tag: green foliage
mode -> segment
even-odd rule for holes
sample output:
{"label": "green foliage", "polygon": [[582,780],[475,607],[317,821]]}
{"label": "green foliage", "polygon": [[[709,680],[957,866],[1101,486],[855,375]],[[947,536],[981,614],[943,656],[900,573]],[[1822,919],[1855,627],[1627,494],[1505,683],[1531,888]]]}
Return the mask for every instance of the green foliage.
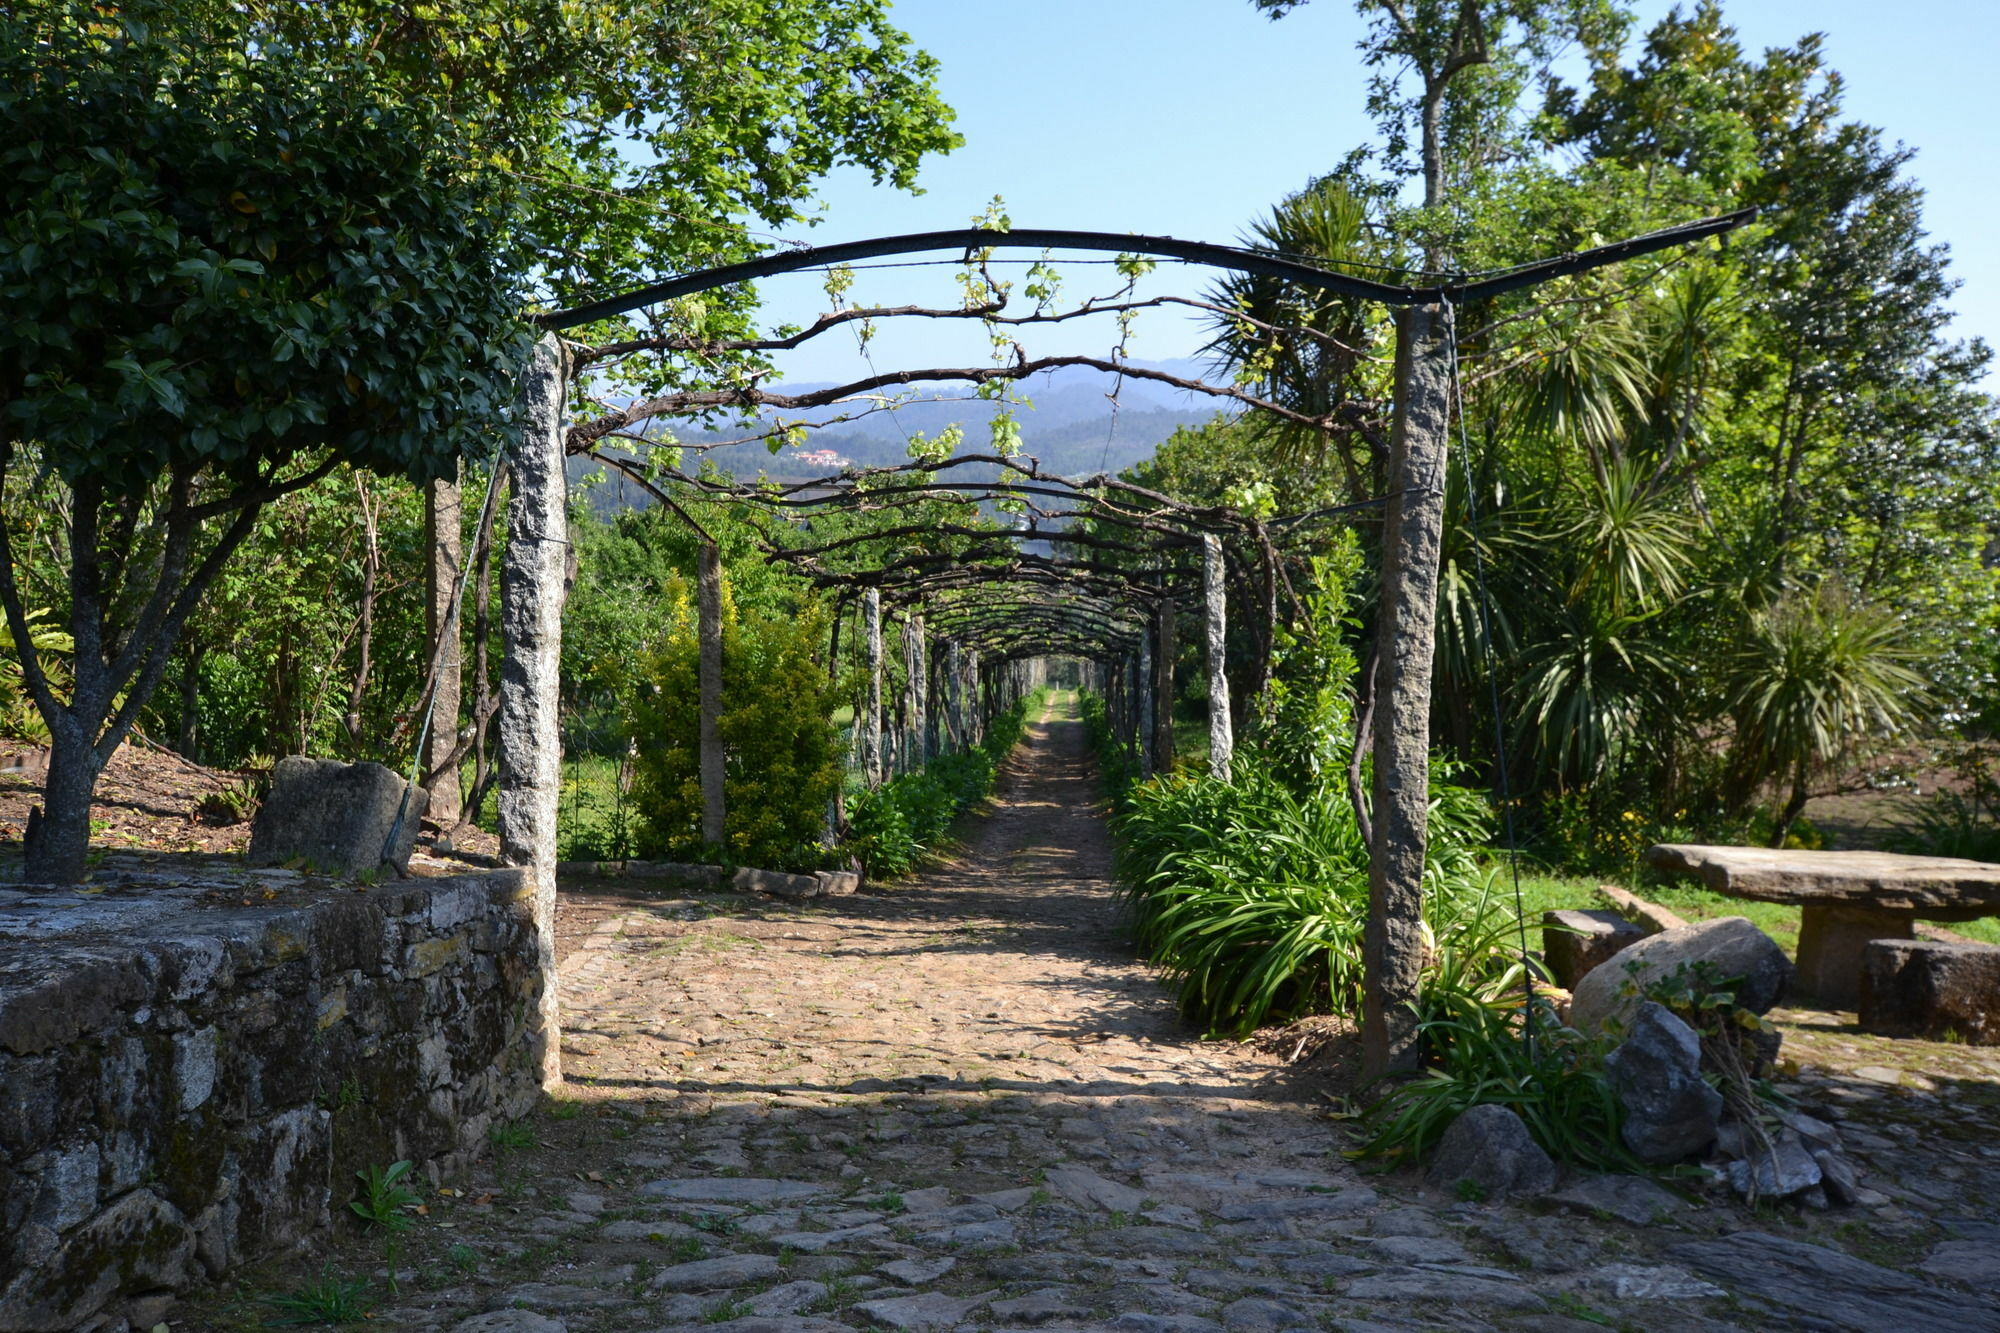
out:
{"label": "green foliage", "polygon": [[[1177,988],[1183,1012],[1210,1030],[1235,1034],[1303,1014],[1358,1011],[1362,979],[1361,934],[1367,911],[1367,855],[1342,783],[1328,781],[1298,791],[1280,777],[1269,758],[1247,747],[1238,751],[1228,783],[1207,775],[1179,774],[1155,778],[1132,787],[1116,823],[1121,840],[1121,867],[1135,942]],[[1475,874],[1473,851],[1488,833],[1485,801],[1475,793],[1439,783],[1433,790],[1425,889],[1435,903],[1456,902],[1456,884]]]}
{"label": "green foliage", "polygon": [[345,1280],[334,1276],[328,1264],[318,1281],[311,1282],[288,1294],[262,1297],[259,1301],[272,1312],[262,1321],[265,1327],[336,1326],[363,1321],[371,1317],[366,1302],[368,1288],[364,1282]]}
{"label": "green foliage", "polygon": [[401,1159],[386,1168],[370,1167],[355,1172],[362,1185],[360,1197],[349,1202],[349,1209],[368,1226],[379,1229],[382,1236],[389,1292],[393,1295],[398,1293],[397,1267],[402,1233],[414,1226],[414,1218],[409,1210],[420,1205],[420,1197],[403,1182],[411,1175],[412,1162]]}
{"label": "green foliage", "polygon": [[633,801],[642,824],[641,845],[649,854],[787,870],[815,868],[823,863],[826,810],[841,782],[838,734],[831,719],[840,694],[818,658],[828,634],[824,614],[816,603],[804,603],[785,616],[736,607],[725,577],[721,737],[725,747],[725,845],[713,848],[702,844],[698,746],[699,650],[696,616],[685,598],[676,603],[664,642],[640,659],[622,693],[630,733],[636,744]]}
{"label": "green foliage", "polygon": [[[0,737],[45,741],[49,734],[25,686],[20,655],[14,648],[12,631],[0,621]],[[25,616],[32,644],[41,657],[45,671],[57,672],[57,658],[74,652],[74,640],[67,632],[57,627],[46,607],[28,610]]]}
{"label": "green foliage", "polygon": [[1857,735],[1892,733],[1912,723],[1922,706],[1926,685],[1899,626],[1891,617],[1870,608],[1854,607],[1829,586],[1815,597],[1797,596],[1751,614],[1747,629],[1725,665],[1729,707],[1735,723],[1731,781],[1739,792],[1767,779],[1790,779],[1791,796],[1772,829],[1772,845],[1780,845],[1805,804],[1809,775],[1838,758]]}
{"label": "green foliage", "polygon": [[68,0],[14,6],[0,26],[0,114],[11,130],[0,156],[0,298],[15,315],[0,330],[0,400],[13,438],[40,441],[65,479],[93,478],[120,493],[141,490],[156,477],[209,469],[248,483],[300,452],[325,449],[370,467],[425,478],[443,473],[473,430],[504,415],[523,338],[514,272],[521,262],[507,212],[488,186],[460,169],[465,146],[451,120],[398,88],[360,54],[326,65],[280,42],[255,43],[229,6],[138,3],[108,11]]}
{"label": "green foliage", "polygon": [[1283,779],[1295,790],[1303,791],[1331,782],[1355,745],[1352,684],[1358,665],[1348,639],[1357,627],[1349,609],[1362,558],[1358,540],[1346,530],[1335,533],[1324,552],[1309,556],[1291,579],[1302,613],[1275,628],[1270,683],[1257,704],[1255,736]]}
{"label": "green foliage", "polygon": [[1990,777],[1983,777],[1970,791],[1963,793],[1943,789],[1913,809],[1910,820],[1884,840],[1889,849],[1919,855],[1952,857],[1992,863],[2000,862],[2000,819],[1996,819],[1997,793]]}
{"label": "green foliage", "polygon": [[349,1209],[366,1223],[392,1233],[408,1230],[414,1221],[406,1210],[420,1202],[419,1198],[404,1182],[411,1173],[413,1163],[402,1159],[385,1168],[369,1167],[355,1172],[362,1185],[361,1196],[349,1202]]}
{"label": "green foliage", "polygon": [[907,873],[936,848],[957,815],[990,792],[998,766],[1021,740],[1028,714],[1039,706],[1039,694],[1018,703],[989,722],[983,741],[961,752],[937,757],[922,769],[890,779],[874,790],[859,790],[849,801],[848,847],[860,857],[871,879],[895,878]]}
{"label": "green foliage", "polygon": [[1536,1007],[1532,1039],[1524,1037],[1517,994],[1511,1010],[1498,1003],[1466,1006],[1457,1017],[1432,1019],[1423,1025],[1424,1039],[1440,1053],[1437,1064],[1369,1108],[1355,1155],[1379,1159],[1389,1166],[1423,1158],[1462,1111],[1479,1104],[1504,1104],[1520,1115],[1534,1140],[1555,1158],[1592,1170],[1631,1174],[1644,1169],[1621,1144],[1622,1109],[1603,1069],[1604,1044],[1561,1026],[1539,1001]]}

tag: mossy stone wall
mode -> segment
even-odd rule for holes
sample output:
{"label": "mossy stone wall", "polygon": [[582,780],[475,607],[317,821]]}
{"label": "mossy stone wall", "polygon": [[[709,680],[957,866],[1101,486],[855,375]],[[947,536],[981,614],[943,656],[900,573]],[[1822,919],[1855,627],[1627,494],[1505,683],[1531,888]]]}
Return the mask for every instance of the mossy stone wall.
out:
{"label": "mossy stone wall", "polygon": [[485,1146],[490,1125],[526,1114],[541,1090],[541,976],[530,870],[372,885],[334,884],[283,871],[221,872],[193,880],[134,874],[108,886],[0,892],[0,1333],[116,1325],[125,1302],[219,1276],[238,1264],[295,1246],[329,1223],[352,1193],[356,1169],[409,1158],[426,1174],[449,1177]]}

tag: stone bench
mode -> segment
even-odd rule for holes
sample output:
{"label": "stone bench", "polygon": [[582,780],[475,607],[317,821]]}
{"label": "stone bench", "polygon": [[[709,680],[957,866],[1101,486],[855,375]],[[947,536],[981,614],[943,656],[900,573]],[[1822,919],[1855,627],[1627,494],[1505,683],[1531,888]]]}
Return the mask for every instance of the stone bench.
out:
{"label": "stone bench", "polygon": [[1692,875],[1713,891],[1738,898],[1797,905],[1802,909],[1797,965],[1799,986],[1819,1003],[1835,1009],[1856,1009],[1860,1003],[1863,951],[1873,940],[1914,940],[1916,920],[1965,921],[2000,914],[2000,866],[1959,859],[1858,851],[1817,851],[1662,843],[1648,848],[1643,859],[1657,868]]}
{"label": "stone bench", "polygon": [[1859,1024],[1865,1031],[1886,1035],[1961,1041],[1972,1045],[2000,1045],[2000,947],[1968,941],[1882,939],[1869,942],[1863,950],[1859,1002]]}

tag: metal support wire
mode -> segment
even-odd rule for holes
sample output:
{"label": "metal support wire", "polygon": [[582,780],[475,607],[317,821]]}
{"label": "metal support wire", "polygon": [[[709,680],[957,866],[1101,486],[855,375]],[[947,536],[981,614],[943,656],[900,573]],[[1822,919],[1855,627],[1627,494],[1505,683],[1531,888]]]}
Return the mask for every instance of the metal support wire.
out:
{"label": "metal support wire", "polygon": [[1449,374],[1459,429],[1459,452],[1466,493],[1467,514],[1479,607],[1482,655],[1488,678],[1493,721],[1497,787],[1515,902],[1520,959],[1523,972],[1523,1038],[1531,1064],[1534,1056],[1533,1009],[1535,979],[1530,965],[1507,754],[1492,625],[1492,607],[1479,532],[1479,513],[1475,479],[1470,464],[1469,440],[1458,354],[1455,305],[1448,299],[1443,302],[1448,342]]}
{"label": "metal support wire", "polygon": [[[382,852],[381,861],[390,861],[407,818],[414,789],[418,786],[437,697],[438,674],[443,644],[458,633],[463,600],[474,562],[464,558],[444,625],[440,627],[439,644],[434,650],[429,674],[430,682],[423,704],[423,718],[416,740],[410,776]],[[496,455],[475,533],[485,533],[491,521],[499,486],[506,469],[503,456]]]}

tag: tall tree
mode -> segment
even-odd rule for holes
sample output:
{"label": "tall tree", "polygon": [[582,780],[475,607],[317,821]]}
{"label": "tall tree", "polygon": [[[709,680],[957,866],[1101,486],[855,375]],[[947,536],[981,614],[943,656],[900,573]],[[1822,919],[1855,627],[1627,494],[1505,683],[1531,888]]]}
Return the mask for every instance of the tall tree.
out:
{"label": "tall tree", "polygon": [[158,686],[179,632],[266,502],[348,463],[423,479],[442,472],[473,429],[505,410],[518,334],[515,235],[493,193],[461,170],[463,144],[449,118],[385,85],[364,60],[333,68],[272,41],[255,41],[226,6],[131,4],[111,14],[92,5],[51,0],[14,6],[0,22],[0,114],[12,131],[0,157],[0,298],[14,314],[0,333],[0,484],[65,491],[68,618],[75,649],[73,689],[60,698],[31,641],[12,542],[0,530],[0,599],[52,746],[44,812],[26,846],[28,876],[64,882],[82,874],[94,780]]}

